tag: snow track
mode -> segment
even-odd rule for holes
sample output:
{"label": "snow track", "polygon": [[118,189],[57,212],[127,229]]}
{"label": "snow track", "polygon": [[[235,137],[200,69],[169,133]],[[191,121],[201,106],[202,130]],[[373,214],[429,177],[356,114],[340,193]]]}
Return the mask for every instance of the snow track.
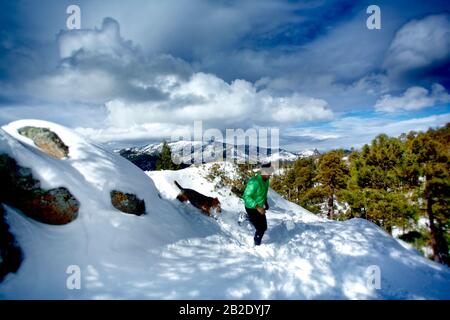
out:
{"label": "snow track", "polygon": [[[261,247],[253,247],[253,229],[248,222],[238,223],[240,213],[244,210],[242,201],[225,189],[215,191],[215,184],[204,179],[211,164],[175,171],[143,172],[126,160],[95,145],[66,128],[47,122],[30,120],[13,123],[0,130],[0,152],[11,154],[22,166],[29,167],[45,187],[66,186],[81,202],[79,217],[70,224],[62,226],[49,226],[32,220],[14,208],[6,207],[6,217],[11,230],[26,255],[18,274],[9,274],[0,286],[0,298],[5,299],[312,299],[450,299],[450,269],[426,259],[373,224],[361,219],[338,222],[321,219],[302,208],[283,199],[270,189],[269,195],[268,228]],[[56,132],[70,148],[69,158],[64,160],[52,159],[37,149],[31,141],[17,134],[16,129],[25,125],[45,126]],[[174,183],[175,179],[183,186],[220,199],[223,211],[216,219],[204,215],[190,205],[176,201],[178,190]],[[147,214],[139,217],[118,212],[110,203],[109,193],[112,188],[135,193],[146,202]],[[66,285],[68,275],[65,270],[72,265],[79,266],[81,273],[81,290],[69,290]],[[373,266],[380,268],[381,288],[377,289],[367,285]],[[234,168],[231,164],[223,164],[222,169],[232,176]]]}

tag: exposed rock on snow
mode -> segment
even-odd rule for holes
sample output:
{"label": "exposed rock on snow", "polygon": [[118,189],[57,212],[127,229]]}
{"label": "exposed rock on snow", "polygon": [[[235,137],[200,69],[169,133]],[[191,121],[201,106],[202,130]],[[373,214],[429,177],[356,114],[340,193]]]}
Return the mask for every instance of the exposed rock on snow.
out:
{"label": "exposed rock on snow", "polygon": [[44,152],[53,157],[60,159],[67,157],[69,153],[69,149],[60,138],[59,136],[47,128],[35,127],[28,126],[17,129],[20,134],[33,140],[34,144]]}
{"label": "exposed rock on snow", "polygon": [[71,194],[69,190],[63,187],[55,188],[48,190],[41,188],[40,182],[33,177],[30,169],[19,166],[14,159],[5,154],[0,154],[0,201],[20,209],[26,215],[36,220],[44,223],[57,225],[66,224],[76,219],[80,205],[77,199]]}
{"label": "exposed rock on snow", "polygon": [[6,223],[4,215],[4,208],[0,203],[0,282],[2,282],[7,273],[13,272],[17,272],[20,266],[22,259],[22,251],[16,242],[13,235],[10,233],[8,224]]}
{"label": "exposed rock on snow", "polygon": [[111,202],[114,207],[119,210],[125,213],[134,214],[139,216],[145,213],[145,204],[144,200],[139,199],[136,195],[128,193],[124,193],[116,190],[110,192],[111,198]]}

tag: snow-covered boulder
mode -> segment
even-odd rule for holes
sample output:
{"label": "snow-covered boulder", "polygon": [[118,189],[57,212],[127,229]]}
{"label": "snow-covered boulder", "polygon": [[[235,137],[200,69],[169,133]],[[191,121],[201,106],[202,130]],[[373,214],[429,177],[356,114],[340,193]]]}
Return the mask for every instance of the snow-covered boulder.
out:
{"label": "snow-covered boulder", "polygon": [[34,144],[38,147],[44,152],[53,157],[60,159],[67,157],[69,153],[69,149],[60,138],[57,134],[47,128],[28,126],[24,126],[26,127],[19,128],[18,131],[20,134],[33,140]]}
{"label": "snow-covered boulder", "polygon": [[19,269],[22,259],[22,252],[20,248],[16,242],[14,236],[10,233],[8,224],[6,222],[4,216],[4,209],[2,205],[0,205],[0,282],[2,282],[4,278],[7,274],[11,272],[15,272]]}
{"label": "snow-covered boulder", "polygon": [[2,181],[0,185],[0,201],[20,209],[23,213],[32,218],[43,223],[59,225],[68,223],[76,219],[80,205],[78,201],[70,192],[67,188],[63,187],[54,188],[47,190],[41,188],[40,181],[33,178],[31,170],[18,165],[15,160],[6,154],[0,154],[0,181]]}
{"label": "snow-covered boulder", "polygon": [[[71,265],[78,265],[83,272],[83,296],[86,288],[90,293],[94,293],[84,285],[84,277],[96,273],[97,268],[106,268],[104,273],[111,276],[101,280],[109,283],[106,287],[115,288],[114,282],[119,285],[123,284],[120,269],[126,265],[133,268],[139,266],[131,272],[138,277],[156,262],[150,252],[159,246],[199,234],[191,225],[188,217],[177,211],[172,203],[160,198],[153,181],[140,169],[119,155],[108,151],[65,127],[50,122],[34,120],[21,120],[9,124],[0,128],[0,154],[6,155],[22,168],[26,168],[43,190],[66,188],[79,202],[78,218],[65,225],[49,225],[32,219],[19,208],[11,204],[5,207],[5,219],[8,223],[10,232],[14,236],[23,252],[23,261],[17,273],[8,273],[0,286],[0,299],[11,298],[61,298],[80,297],[80,291],[69,291],[66,286],[67,275],[66,270]],[[69,158],[58,159],[43,152],[31,139],[20,134],[17,130],[26,126],[47,128],[56,134],[69,149]],[[146,203],[145,215],[138,216],[121,212],[111,204],[111,194],[113,190],[132,195]]]}
{"label": "snow-covered boulder", "polygon": [[119,210],[125,213],[134,214],[139,216],[145,213],[145,202],[137,197],[137,196],[133,194],[125,193],[115,190],[110,192],[111,198],[111,202],[114,207]]}
{"label": "snow-covered boulder", "polygon": [[[65,127],[50,122],[35,120],[20,120],[4,126],[0,132],[0,152],[7,161],[3,171],[10,175],[9,180],[23,189],[32,190],[31,194],[40,195],[42,199],[30,201],[25,197],[19,197],[22,193],[10,192],[14,201],[4,201],[31,216],[24,207],[27,202],[44,206],[41,200],[46,200],[57,205],[66,210],[87,206],[93,201],[108,209],[116,208],[125,213],[143,214],[146,210],[145,203],[158,196],[151,180],[141,170],[125,159],[94,144]],[[37,221],[47,222],[44,218]]]}

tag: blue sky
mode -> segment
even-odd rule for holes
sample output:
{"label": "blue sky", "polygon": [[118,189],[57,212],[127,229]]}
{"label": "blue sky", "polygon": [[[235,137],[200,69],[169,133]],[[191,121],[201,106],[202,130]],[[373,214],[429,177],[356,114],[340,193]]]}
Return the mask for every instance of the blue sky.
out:
{"label": "blue sky", "polygon": [[[205,128],[218,129],[264,127],[280,129],[281,146],[294,151],[309,148],[321,149],[360,147],[380,133],[396,135],[409,131],[441,126],[450,121],[450,6],[447,1],[285,1],[281,0],[253,1],[201,1],[197,0],[157,1],[49,1],[19,1],[1,1],[0,9],[0,124],[23,118],[38,118],[62,123],[102,143],[119,142],[123,145],[141,144],[191,132],[194,120],[202,120]],[[66,8],[72,4],[80,5],[81,13],[81,30],[68,30],[66,26]],[[366,28],[367,8],[372,3],[381,8],[381,30],[370,30]]]}

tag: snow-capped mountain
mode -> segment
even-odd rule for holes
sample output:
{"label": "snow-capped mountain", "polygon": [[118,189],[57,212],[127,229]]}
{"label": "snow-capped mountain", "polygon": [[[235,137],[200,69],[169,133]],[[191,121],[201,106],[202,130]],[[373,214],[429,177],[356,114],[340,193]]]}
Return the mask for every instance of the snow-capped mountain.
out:
{"label": "snow-capped mountain", "polygon": [[[178,141],[168,143],[173,155],[176,155],[182,164],[186,167],[193,163],[206,163],[218,161],[222,159],[241,161],[266,162],[273,162],[277,161],[282,162],[294,161],[298,158],[316,156],[321,154],[316,150],[307,150],[297,153],[292,152],[282,149],[273,150],[269,148],[251,148],[247,146],[236,146],[225,143],[214,141],[207,141],[202,143],[201,141]],[[151,144],[141,147],[127,148],[115,151],[130,160],[145,171],[154,170],[157,157],[162,149],[163,143]]]}
{"label": "snow-capped mountain", "polygon": [[[202,164],[181,170],[144,172],[120,156],[95,145],[66,128],[49,122],[27,120],[13,123],[0,129],[0,154],[6,154],[37,177],[44,188],[65,187],[80,201],[78,217],[67,225],[51,225],[38,222],[12,206],[5,206],[5,219],[25,257],[17,273],[9,273],[0,285],[0,299],[316,299],[450,299],[450,269],[424,258],[416,251],[366,220],[331,221],[317,217],[303,208],[285,200],[272,190],[269,191],[268,229],[261,247],[252,247],[253,229],[249,222],[237,223],[244,207],[242,201],[226,188],[217,188],[217,184],[205,178],[213,164]],[[59,136],[69,150],[68,157],[59,159],[47,155],[29,139],[18,134],[17,129],[23,126],[35,126],[48,128]],[[194,189],[204,194],[218,197],[222,204],[222,213],[215,219],[204,215],[189,204],[181,203],[175,198],[178,192],[174,179],[185,187]],[[135,194],[146,203],[146,214],[139,216],[123,213],[111,205],[109,194],[114,188]],[[74,273],[69,270],[79,270],[80,288],[70,289],[70,280]],[[232,177],[235,173],[235,165],[222,161],[221,171]],[[378,275],[379,283],[373,283],[374,273]]]}

